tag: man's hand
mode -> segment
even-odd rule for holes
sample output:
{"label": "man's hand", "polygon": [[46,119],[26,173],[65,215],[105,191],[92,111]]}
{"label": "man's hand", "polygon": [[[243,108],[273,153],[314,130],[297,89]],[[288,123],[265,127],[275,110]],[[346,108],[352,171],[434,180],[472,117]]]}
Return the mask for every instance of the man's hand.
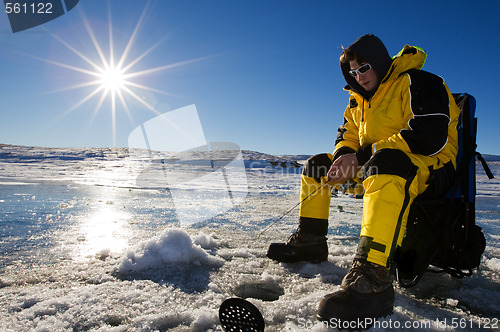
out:
{"label": "man's hand", "polygon": [[341,156],[334,161],[328,172],[327,177],[328,182],[332,184],[339,183],[343,183],[348,180],[356,177],[359,170],[359,163],[355,153],[349,153]]}

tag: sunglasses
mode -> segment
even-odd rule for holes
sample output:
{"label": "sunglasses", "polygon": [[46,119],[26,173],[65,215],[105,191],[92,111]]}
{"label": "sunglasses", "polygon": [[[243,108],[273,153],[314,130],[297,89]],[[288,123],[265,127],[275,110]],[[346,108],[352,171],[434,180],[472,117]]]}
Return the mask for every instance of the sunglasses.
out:
{"label": "sunglasses", "polygon": [[367,63],[357,68],[359,69],[350,70],[349,73],[352,77],[356,78],[359,74],[363,74],[365,73],[372,68],[370,64],[368,63]]}

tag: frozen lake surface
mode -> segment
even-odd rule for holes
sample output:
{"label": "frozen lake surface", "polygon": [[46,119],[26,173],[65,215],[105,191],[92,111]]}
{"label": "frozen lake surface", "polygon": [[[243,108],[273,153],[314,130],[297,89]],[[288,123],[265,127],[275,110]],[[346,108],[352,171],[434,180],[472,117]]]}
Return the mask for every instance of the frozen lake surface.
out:
{"label": "frozen lake surface", "polygon": [[[239,182],[227,183],[232,207],[220,209],[227,201],[213,193],[221,191],[216,178],[201,194],[193,196],[198,184],[190,180],[213,174],[214,166],[187,156],[161,156],[162,162],[150,163],[149,156],[124,149],[55,149],[0,145],[0,331],[220,331],[218,309],[223,300],[235,296],[242,281],[257,280],[284,293],[272,302],[249,298],[263,313],[267,331],[327,331],[315,318],[318,302],[326,294],[337,290],[352,261],[357,245],[361,216],[362,201],[343,195],[332,197],[329,234],[329,260],[320,264],[280,264],[265,258],[269,242],[285,241],[297,225],[298,213],[296,209],[264,233],[262,231],[297,203],[301,168],[295,162],[302,163],[305,156],[273,156],[247,151],[242,152],[243,177],[238,173]],[[500,161],[491,158],[489,164],[497,178],[489,181],[478,166],[476,217],[485,234],[487,245],[480,268],[472,277],[457,280],[445,274],[426,274],[416,287],[408,289],[396,287],[395,313],[380,320],[384,330],[485,330],[500,329]],[[226,168],[221,179],[227,180],[231,170],[228,159],[221,154],[217,157]],[[192,205],[183,207],[183,222],[178,218],[181,195]],[[165,189],[167,173],[171,183],[183,189],[175,193]]]}

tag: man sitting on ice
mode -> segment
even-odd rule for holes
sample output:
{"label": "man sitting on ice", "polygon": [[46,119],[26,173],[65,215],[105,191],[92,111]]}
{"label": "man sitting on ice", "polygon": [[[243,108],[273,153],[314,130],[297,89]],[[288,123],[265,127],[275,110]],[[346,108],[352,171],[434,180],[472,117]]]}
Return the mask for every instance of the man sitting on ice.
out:
{"label": "man sitting on ice", "polygon": [[304,199],[325,183],[340,184],[352,178],[364,186],[363,215],[360,238],[352,267],[343,280],[340,289],[336,292],[325,296],[320,302],[318,316],[322,320],[338,319],[345,320],[355,320],[359,318],[377,318],[391,313],[394,301],[393,277],[390,269],[396,248],[402,243],[410,206],[418,194],[429,198],[442,196],[450,186],[456,166],[457,142],[457,122],[460,111],[443,79],[433,74],[421,70],[426,58],[425,52],[419,48],[406,45],[398,55],[391,59],[382,41],[375,36],[370,34],[361,37],[342,52],[340,59],[341,70],[348,84],[345,89],[349,92],[349,102],[344,114],[344,123],[338,130],[337,140],[333,154],[322,154],[311,157],[304,167],[301,179],[301,201],[298,230],[284,243],[271,243],[266,256],[279,262],[320,262],[328,259],[328,250],[326,241],[331,193],[329,186],[323,186],[307,199]]}

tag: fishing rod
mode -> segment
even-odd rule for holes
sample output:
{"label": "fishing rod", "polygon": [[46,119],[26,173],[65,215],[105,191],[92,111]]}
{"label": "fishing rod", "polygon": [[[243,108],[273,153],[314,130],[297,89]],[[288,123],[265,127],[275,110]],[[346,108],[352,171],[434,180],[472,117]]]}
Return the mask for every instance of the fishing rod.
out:
{"label": "fishing rod", "polygon": [[[265,324],[263,317],[258,308],[250,302],[245,299],[237,297],[233,297],[225,300],[221,305],[219,309],[219,320],[224,331],[249,331],[264,332]],[[302,203],[319,191],[323,187],[329,183],[325,182],[286,212],[280,217],[265,228],[256,238],[257,239],[265,232],[282,219]]]}
{"label": "fishing rod", "polygon": [[[224,331],[249,331],[264,332],[265,327],[265,323],[262,315],[257,307],[245,299],[237,297],[233,297],[225,300],[221,305],[219,309],[219,320]],[[329,182],[325,182],[287,211],[276,220],[266,227],[256,238],[257,239],[269,229],[281,220],[298,206],[315,194]]]}
{"label": "fishing rod", "polygon": [[317,192],[323,187],[329,183],[327,182],[325,182],[317,188],[307,196],[287,211],[280,217],[265,228],[256,238],[257,239],[259,239],[261,235],[265,233],[266,231],[272,227],[281,220],[287,215],[291,212],[298,206],[312,196]]}

